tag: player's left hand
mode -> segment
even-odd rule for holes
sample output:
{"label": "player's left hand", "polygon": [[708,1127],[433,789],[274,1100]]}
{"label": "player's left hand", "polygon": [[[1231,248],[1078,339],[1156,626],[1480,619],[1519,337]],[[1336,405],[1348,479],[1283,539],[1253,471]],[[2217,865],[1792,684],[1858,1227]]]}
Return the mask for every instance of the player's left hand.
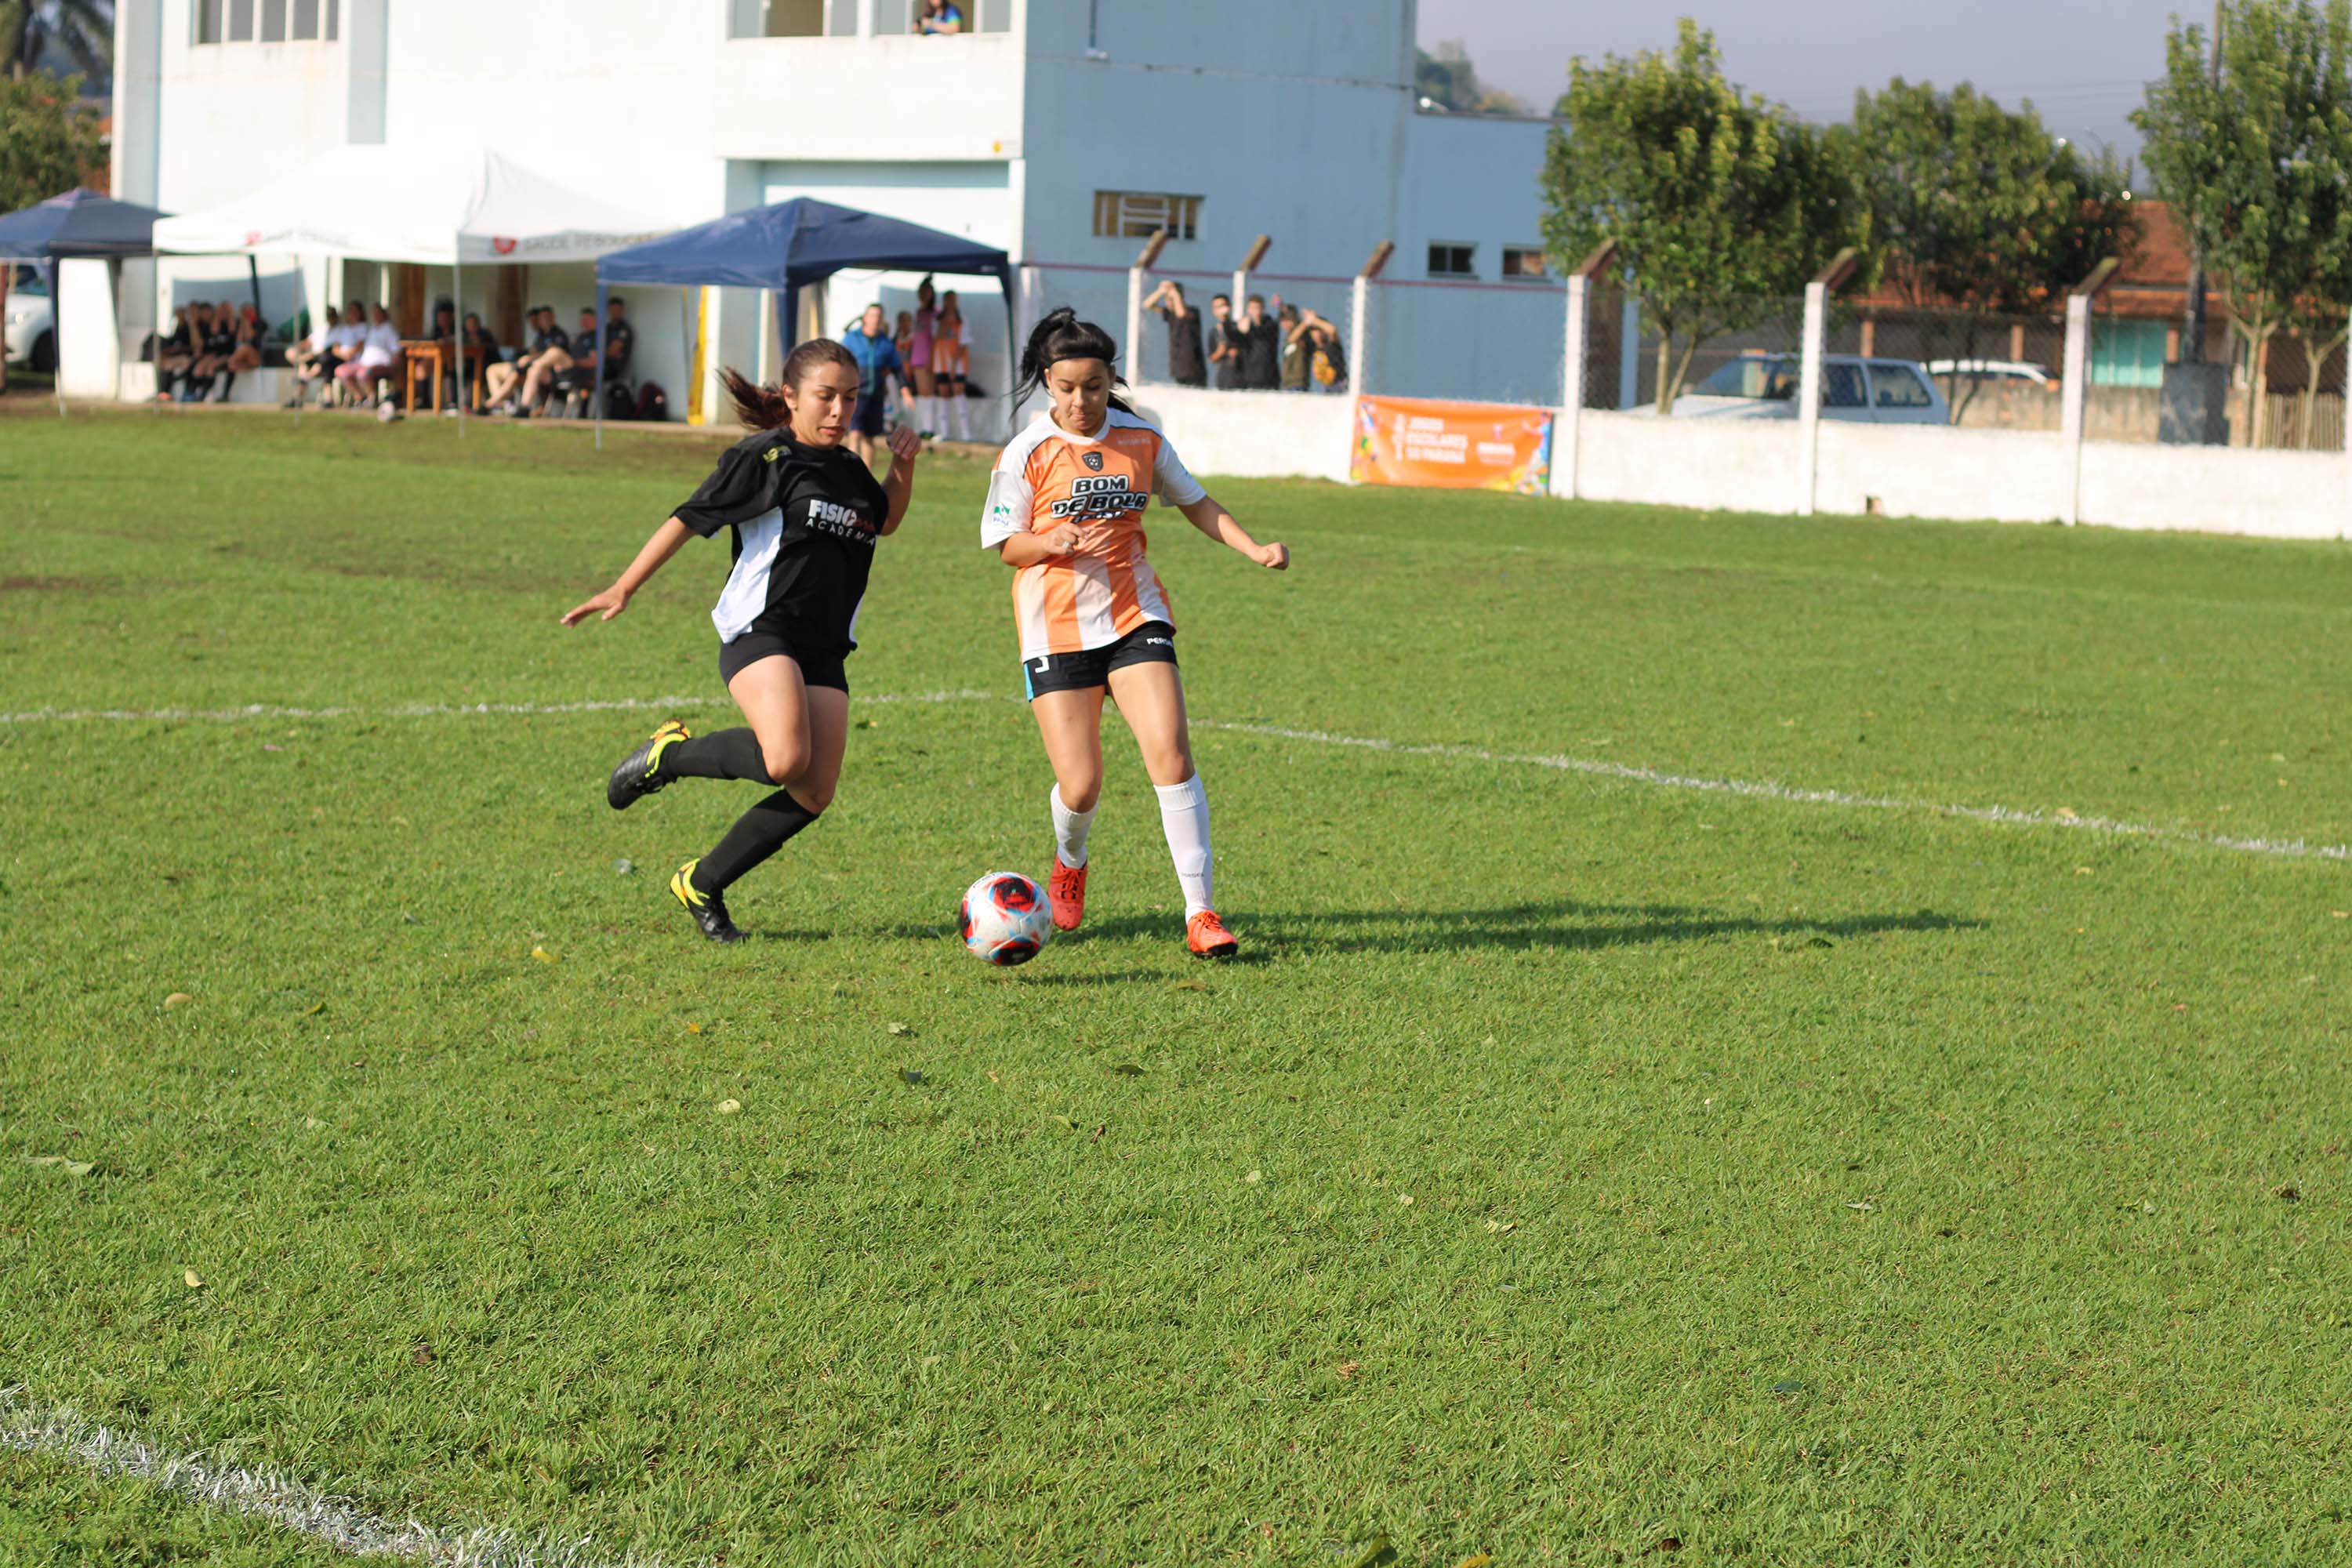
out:
{"label": "player's left hand", "polygon": [[1286,570],[1289,561],[1289,552],[1286,545],[1279,542],[1268,542],[1258,546],[1252,556],[1261,565],[1276,571]]}
{"label": "player's left hand", "polygon": [[887,435],[886,443],[895,460],[910,463],[919,457],[922,449],[922,441],[919,432],[907,425],[894,425]]}

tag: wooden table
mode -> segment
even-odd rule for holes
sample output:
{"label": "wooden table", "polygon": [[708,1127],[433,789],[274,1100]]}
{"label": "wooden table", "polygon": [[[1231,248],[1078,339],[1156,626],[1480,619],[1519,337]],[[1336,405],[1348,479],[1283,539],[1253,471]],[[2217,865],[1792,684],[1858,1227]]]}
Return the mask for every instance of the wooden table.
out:
{"label": "wooden table", "polygon": [[416,385],[421,374],[429,376],[429,411],[438,414],[442,406],[442,375],[450,363],[455,343],[443,340],[402,340],[404,357],[404,411],[411,414],[415,412]]}

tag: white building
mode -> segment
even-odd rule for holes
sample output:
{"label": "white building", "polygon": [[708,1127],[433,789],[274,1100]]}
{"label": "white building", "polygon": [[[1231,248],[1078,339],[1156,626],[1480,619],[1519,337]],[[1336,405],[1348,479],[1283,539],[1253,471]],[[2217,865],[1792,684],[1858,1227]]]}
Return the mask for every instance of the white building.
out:
{"label": "white building", "polygon": [[[1128,266],[1152,227],[1175,231],[1161,261],[1202,303],[1264,234],[1273,237],[1262,287],[1344,320],[1346,282],[1382,239],[1397,245],[1385,279],[1403,286],[1472,278],[1488,288],[1378,289],[1370,384],[1376,390],[1549,402],[1558,394],[1561,328],[1557,281],[1496,287],[1538,246],[1544,123],[1422,113],[1412,89],[1415,4],[1404,0],[962,0],[977,32],[950,39],[907,36],[908,0],[117,0],[113,189],[120,196],[184,213],[236,199],[341,142],[477,141],[554,180],[679,226],[793,195],[808,195],[975,237],[1036,268],[1028,289],[1122,331]],[[263,260],[265,313],[274,320],[352,295],[410,304],[448,292],[448,279],[369,266]],[[120,316],[131,358],[163,300],[247,297],[243,259],[184,258],[125,269]],[[638,374],[663,382],[684,416],[696,320],[673,290],[630,300],[640,334]],[[537,268],[503,282],[467,271],[467,296],[509,310],[546,300],[564,321],[593,294],[588,268]],[[761,363],[761,302],[748,293],[713,291],[700,319],[706,382],[720,363]],[[985,281],[940,279],[962,289],[976,338],[974,378],[993,392],[1006,386],[1002,310]],[[898,310],[913,279],[844,276],[807,323],[835,329],[879,291]],[[1149,376],[1166,374],[1155,322],[1142,354]]]}

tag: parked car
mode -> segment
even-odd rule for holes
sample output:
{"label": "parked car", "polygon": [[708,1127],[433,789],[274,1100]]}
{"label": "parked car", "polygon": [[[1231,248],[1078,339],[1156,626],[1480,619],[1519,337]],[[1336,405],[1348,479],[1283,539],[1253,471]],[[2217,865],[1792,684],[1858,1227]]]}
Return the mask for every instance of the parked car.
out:
{"label": "parked car", "polygon": [[[1822,356],[1821,416],[1824,418],[1872,423],[1948,425],[1949,405],[1918,362],[1832,354]],[[1675,401],[1672,417],[1794,418],[1801,362],[1797,354],[1750,353],[1731,360]],[[1654,405],[1634,412],[1654,414]]]}
{"label": "parked car", "polygon": [[18,263],[11,280],[5,306],[5,359],[11,363],[29,363],[34,370],[46,372],[55,367],[56,343],[52,301],[37,268]]}
{"label": "parked car", "polygon": [[2007,386],[2049,388],[2057,385],[2057,379],[2038,364],[2021,361],[1974,359],[1942,359],[1927,362],[1925,369],[1931,377],[1943,382],[1956,377],[1971,380],[1985,387]]}

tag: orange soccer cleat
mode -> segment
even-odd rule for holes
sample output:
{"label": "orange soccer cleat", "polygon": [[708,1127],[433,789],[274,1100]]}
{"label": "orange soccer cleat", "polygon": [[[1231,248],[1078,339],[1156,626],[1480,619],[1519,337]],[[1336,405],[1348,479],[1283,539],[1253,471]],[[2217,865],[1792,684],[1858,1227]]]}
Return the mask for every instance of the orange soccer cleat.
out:
{"label": "orange soccer cleat", "polygon": [[1048,890],[1054,927],[1061,931],[1074,931],[1080,925],[1083,916],[1087,875],[1087,867],[1071,867],[1063,862],[1056,851],[1054,868],[1049,879]]}
{"label": "orange soccer cleat", "polygon": [[1222,960],[1234,958],[1238,951],[1237,940],[1229,932],[1214,910],[1204,910],[1189,918],[1186,929],[1188,947],[1195,957]]}

